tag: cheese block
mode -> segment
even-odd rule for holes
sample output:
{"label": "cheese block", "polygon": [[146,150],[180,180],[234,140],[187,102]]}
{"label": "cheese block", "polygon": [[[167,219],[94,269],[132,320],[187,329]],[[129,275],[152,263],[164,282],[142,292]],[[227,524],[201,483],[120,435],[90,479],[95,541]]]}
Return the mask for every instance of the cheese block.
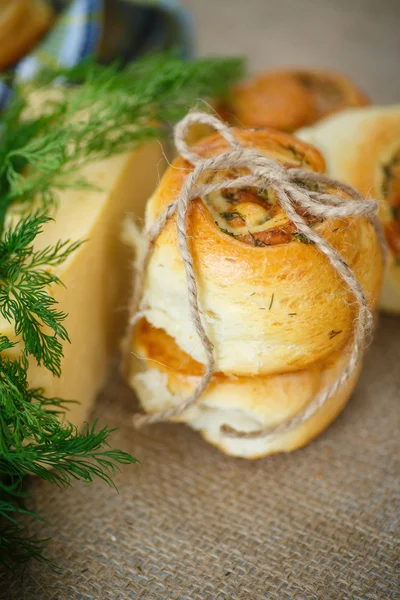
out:
{"label": "cheese block", "polygon": [[[68,313],[65,323],[71,342],[63,344],[64,356],[62,362],[62,376],[58,378],[32,360],[28,372],[30,386],[43,387],[48,396],[76,400],[80,404],[71,404],[67,416],[68,420],[79,426],[87,419],[96,397],[106,378],[109,359],[116,350],[125,325],[130,287],[130,251],[121,241],[121,226],[125,215],[132,214],[142,217],[145,204],[156,184],[162,164],[162,152],[159,142],[151,141],[130,152],[118,155],[86,165],[76,174],[96,186],[96,190],[65,189],[59,193],[57,205],[52,214],[55,220],[46,224],[34,243],[37,249],[53,245],[59,240],[88,240],[55,270],[65,287],[53,284],[48,291],[58,300],[58,309]],[[0,332],[13,340],[14,335],[12,325],[0,318]]]}

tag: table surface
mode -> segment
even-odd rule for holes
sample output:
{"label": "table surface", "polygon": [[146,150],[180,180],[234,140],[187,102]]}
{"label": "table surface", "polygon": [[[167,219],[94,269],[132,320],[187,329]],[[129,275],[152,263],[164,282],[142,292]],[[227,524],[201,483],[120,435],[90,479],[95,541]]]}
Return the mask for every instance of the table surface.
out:
{"label": "table surface", "polygon": [[255,71],[282,66],[306,66],[337,69],[349,75],[367,92],[376,103],[400,103],[400,81],[399,72],[400,50],[400,1],[393,0],[182,0],[182,4],[192,13],[197,31],[197,51],[202,54],[241,55],[248,57],[249,70]]}
{"label": "table surface", "polygon": [[[165,424],[136,433],[130,424],[135,398],[115,374],[98,402],[97,413],[102,422],[119,428],[113,443],[142,460],[142,466],[126,467],[116,480],[120,494],[98,482],[91,489],[79,484],[64,492],[37,481],[33,484],[35,507],[47,520],[36,528],[41,537],[51,536],[50,555],[61,567],[61,575],[53,575],[45,566],[31,563],[22,580],[0,576],[0,597],[9,600],[123,600],[127,599],[162,600],[252,600],[260,598],[308,600],[369,599],[399,599],[399,551],[398,520],[400,500],[399,465],[400,318],[382,317],[376,338],[368,354],[361,380],[347,409],[325,433],[302,451],[252,462],[225,457],[184,426]],[[198,30],[198,52],[249,56],[250,70],[283,65],[330,67],[347,72],[379,103],[400,101],[399,53],[400,2],[364,0],[186,0],[182,3],[192,11]]]}

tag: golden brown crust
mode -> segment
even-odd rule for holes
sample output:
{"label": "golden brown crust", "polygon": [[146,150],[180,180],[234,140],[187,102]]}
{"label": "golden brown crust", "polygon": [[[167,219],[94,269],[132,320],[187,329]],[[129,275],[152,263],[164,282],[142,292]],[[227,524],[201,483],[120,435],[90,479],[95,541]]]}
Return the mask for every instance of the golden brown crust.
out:
{"label": "golden brown crust", "polygon": [[[258,190],[251,188],[242,189],[228,188],[210,194],[202,199],[214,221],[223,232],[246,244],[258,247],[288,243],[296,238],[297,231],[295,226],[290,222],[272,190]],[[321,155],[311,146],[302,142],[290,135],[270,129],[248,131],[234,128],[232,130],[238,139],[246,146],[254,145],[269,156],[278,160],[287,167],[300,167],[311,170],[323,172],[325,165]],[[167,192],[166,196],[162,192],[157,196],[159,204],[153,204],[156,210],[167,205],[171,201],[170,190],[180,188],[191,165],[183,159],[178,157],[173,166],[175,170],[171,179],[166,181],[163,187]],[[196,152],[206,158],[228,151],[229,145],[218,133],[204,139],[193,147]],[[246,174],[246,169],[240,172],[237,170],[213,172],[208,174],[207,181],[219,179],[230,179]],[[309,225],[314,224],[319,220],[303,213]]]}
{"label": "golden brown crust", "polygon": [[315,113],[312,100],[306,89],[287,73],[268,73],[256,77],[234,88],[228,101],[218,109],[220,116],[229,122],[237,123],[243,127],[270,127],[289,132],[315,120]]}
{"label": "golden brown crust", "polygon": [[[355,310],[351,295],[333,268],[316,246],[303,239],[259,247],[245,243],[222,230],[201,199],[192,202],[187,215],[187,231],[197,279],[202,317],[215,348],[217,368],[225,373],[240,375],[263,374],[298,370],[326,357],[346,345],[351,334]],[[163,328],[174,338],[183,350],[202,363],[204,354],[187,312],[187,288],[184,269],[177,243],[176,222],[173,216],[157,239],[148,267],[143,299],[147,319],[155,326]],[[380,291],[382,275],[382,260],[378,241],[372,225],[363,218],[350,218],[345,220],[327,219],[314,225],[315,229],[342,255],[364,288],[371,307],[375,306]],[[303,166],[321,170],[324,163],[315,149],[286,134],[274,131],[236,131],[237,137],[243,142],[253,145],[267,155],[293,166],[300,160]],[[176,198],[191,166],[178,157],[164,176],[147,208],[147,227],[151,224],[164,208]],[[206,139],[195,148],[208,157],[227,148],[227,143],[217,136]]]}
{"label": "golden brown crust", "polygon": [[[209,194],[202,198],[214,221],[224,232],[247,244],[258,247],[288,243],[296,238],[297,232],[296,227],[290,221],[278,201],[275,193],[271,190],[226,188]],[[299,167],[316,170],[324,170],[324,164],[319,154],[311,147],[302,143],[291,136],[274,130],[261,130],[249,132],[243,130],[233,129],[237,137],[246,145],[250,142],[265,150],[270,155],[289,167]],[[227,151],[229,147],[221,137],[215,135],[205,139],[193,149],[201,155],[207,157]],[[226,180],[233,179],[240,175],[247,175],[247,170],[219,170],[218,173],[210,172],[207,177],[207,181]],[[309,225],[317,224],[318,220],[303,211],[302,214]]]}
{"label": "golden brown crust", "polygon": [[[346,353],[337,353],[305,370],[280,375],[249,377],[230,377],[220,373],[214,374],[211,383],[196,406],[176,420],[187,423],[199,431],[204,438],[227,454],[255,458],[278,452],[295,450],[308,443],[328,426],[345,406],[356,382],[359,370],[351,378],[313,417],[293,430],[278,436],[271,442],[264,439],[250,441],[234,440],[219,434],[219,426],[228,421],[246,426],[249,420],[261,427],[271,424],[276,424],[294,415],[304,407],[321,388],[329,384],[347,362]],[[134,337],[133,346],[135,354],[145,359],[146,369],[150,369],[149,376],[153,381],[159,379],[159,383],[153,386],[143,386],[135,374],[136,359],[132,360],[130,382],[137,391],[145,409],[151,413],[167,408],[172,404],[172,398],[188,396],[199,382],[204,366],[195,361],[178,347],[172,338],[163,331],[142,320],[139,324]]]}
{"label": "golden brown crust", "polygon": [[369,103],[364,93],[348,78],[340,74],[328,71],[316,70],[289,69],[267,72],[259,75],[250,80],[239,85],[232,92],[229,100],[219,106],[218,111],[221,117],[225,120],[248,127],[271,127],[290,132],[305,125],[309,125],[330,114],[348,107],[364,106]]}
{"label": "golden brown crust", "polygon": [[29,52],[50,27],[54,18],[54,14],[49,3],[42,0],[12,0],[1,7],[0,14],[0,70],[5,69],[16,62]]}
{"label": "golden brown crust", "polygon": [[[243,146],[256,148],[267,156],[279,161],[287,167],[299,167],[318,172],[325,172],[325,162],[323,157],[317,149],[289,134],[271,129],[266,128],[255,130],[240,129],[235,127],[231,130]],[[180,156],[173,161],[172,166],[166,173],[152,200],[151,210],[155,218],[176,196],[176,193],[180,190],[187,175],[194,167]],[[207,158],[220,154],[229,150],[229,143],[220,134],[213,134],[199,141],[192,149],[201,156]]]}
{"label": "golden brown crust", "polygon": [[[142,356],[157,363],[157,367],[160,371],[165,372],[172,371],[184,376],[189,375],[199,377],[202,375],[204,368],[202,364],[196,361],[176,344],[175,340],[164,331],[154,327],[144,318],[139,321],[135,329],[133,335],[133,346],[138,352]],[[216,373],[214,377],[221,375]]]}
{"label": "golden brown crust", "polygon": [[334,72],[318,70],[300,70],[296,71],[292,71],[292,75],[307,91],[312,98],[315,114],[315,119],[319,120],[330,114],[352,107],[361,107],[369,104],[369,100],[365,94],[347,77],[341,74]]}
{"label": "golden brown crust", "polygon": [[[244,146],[248,146],[255,147],[266,155],[277,160],[288,167],[299,167],[308,168],[314,171],[321,172],[325,171],[325,162],[323,157],[319,151],[309,144],[287,133],[266,127],[257,130],[251,129],[242,129],[233,127],[232,132]],[[208,157],[220,154],[225,151],[229,150],[229,144],[223,137],[216,133],[200,141],[195,147],[195,151],[203,157]]]}
{"label": "golden brown crust", "polygon": [[323,408],[307,421],[293,430],[276,438],[271,443],[267,443],[261,437],[257,444],[254,444],[255,448],[248,451],[241,449],[236,451],[237,440],[233,438],[221,437],[220,439],[216,439],[215,435],[211,436],[206,430],[200,428],[199,432],[205,440],[215,446],[226,455],[231,456],[237,456],[251,460],[254,460],[275,454],[291,452],[302,448],[310,443],[327,429],[340,414],[344,409],[349,401],[356,384],[359,373],[358,371],[342,389],[337,392],[326,404]]}

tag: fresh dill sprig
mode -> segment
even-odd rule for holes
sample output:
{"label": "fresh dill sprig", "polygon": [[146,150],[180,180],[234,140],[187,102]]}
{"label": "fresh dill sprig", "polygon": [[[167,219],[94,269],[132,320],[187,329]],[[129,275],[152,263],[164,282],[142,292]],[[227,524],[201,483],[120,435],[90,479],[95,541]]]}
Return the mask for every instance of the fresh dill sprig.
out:
{"label": "fresh dill sprig", "polygon": [[[50,270],[64,262],[71,253],[79,247],[80,242],[70,243],[69,241],[59,242],[54,246],[35,251],[32,242],[42,231],[42,225],[52,219],[40,213],[33,213],[18,221],[15,227],[7,230],[0,242],[0,313],[9,323],[13,323],[16,336],[21,336],[27,355],[34,356],[38,364],[42,364],[55,375],[61,376],[62,341],[69,341],[67,331],[62,323],[66,316],[64,313],[55,309],[57,302],[46,290],[52,284],[60,284],[60,279]],[[51,333],[46,333],[44,327],[49,329]]]}
{"label": "fresh dill sprig", "polygon": [[[19,98],[4,115],[2,125],[4,141],[0,150],[0,234],[4,225],[5,212],[12,202],[29,202],[39,196],[45,205],[54,200],[56,191],[68,187],[81,187],[84,183],[75,174],[80,167],[89,162],[132,149],[133,145],[160,135],[167,125],[178,120],[202,98],[221,96],[242,72],[242,61],[235,59],[202,59],[186,62],[173,53],[149,56],[130,65],[120,72],[116,66],[105,67],[89,61],[68,71],[62,69],[44,72],[34,87],[36,91],[62,77],[72,85],[56,86],[52,95],[42,103],[41,117],[29,116],[21,89]],[[24,174],[29,169],[29,178]]]}
{"label": "fresh dill sprig", "polygon": [[7,570],[12,571],[16,564],[24,565],[33,558],[39,561],[47,562],[52,569],[57,570],[56,566],[45,557],[45,545],[50,539],[39,539],[29,535],[19,521],[20,518],[32,517],[37,519],[41,519],[37,514],[17,507],[13,502],[4,501],[0,503],[0,514],[5,515],[4,518],[5,523],[1,530],[0,562]]}
{"label": "fresh dill sprig", "polygon": [[[66,314],[58,309],[56,300],[48,293],[51,285],[62,285],[56,274],[56,268],[78,249],[80,242],[59,241],[56,245],[38,249],[34,242],[48,219],[49,206],[57,202],[57,192],[62,189],[91,187],[79,175],[80,168],[87,163],[126,151],[148,139],[166,133],[169,125],[179,119],[200,100],[222,96],[242,73],[242,60],[202,59],[185,63],[173,52],[146,57],[120,70],[117,65],[104,67],[88,61],[70,69],[46,70],[28,89],[17,89],[11,103],[3,113],[0,125],[0,315],[15,330],[11,340],[0,331],[0,564],[12,570],[15,563],[25,563],[30,557],[47,561],[45,553],[46,540],[37,539],[29,534],[20,519],[41,518],[24,508],[23,501],[27,494],[24,489],[25,475],[34,475],[61,487],[67,487],[76,479],[90,484],[96,477],[113,486],[113,476],[119,465],[137,462],[129,454],[109,447],[108,442],[112,430],[88,425],[82,433],[59,416],[67,409],[69,399],[48,398],[43,390],[30,388],[28,380],[28,368],[32,359],[55,375],[60,376],[63,343],[68,343],[68,333],[64,325]],[[32,109],[31,94],[38,94],[53,83],[52,91],[40,103],[39,115]]]}

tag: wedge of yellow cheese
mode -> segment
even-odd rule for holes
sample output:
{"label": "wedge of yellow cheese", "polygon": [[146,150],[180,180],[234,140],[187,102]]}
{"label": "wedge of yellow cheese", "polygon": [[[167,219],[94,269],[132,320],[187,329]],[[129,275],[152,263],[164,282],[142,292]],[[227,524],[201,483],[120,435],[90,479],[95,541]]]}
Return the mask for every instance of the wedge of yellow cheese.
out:
{"label": "wedge of yellow cheese", "polygon": [[[55,270],[65,287],[54,285],[48,291],[59,301],[57,308],[69,314],[64,322],[72,343],[64,343],[61,378],[56,377],[32,360],[28,372],[30,386],[44,388],[48,396],[76,400],[80,404],[71,404],[67,416],[68,420],[79,426],[87,419],[94,403],[95,398],[105,381],[110,357],[116,350],[125,325],[131,277],[131,255],[121,240],[121,225],[125,216],[131,214],[142,217],[147,199],[156,185],[162,165],[162,152],[159,143],[155,141],[146,143],[134,151],[92,163],[82,168],[78,175],[96,186],[96,190],[64,190],[59,193],[57,205],[52,214],[55,220],[46,224],[43,231],[35,240],[35,247],[39,249],[54,244],[59,240],[88,240]],[[0,332],[13,339],[13,326],[0,318]]]}

